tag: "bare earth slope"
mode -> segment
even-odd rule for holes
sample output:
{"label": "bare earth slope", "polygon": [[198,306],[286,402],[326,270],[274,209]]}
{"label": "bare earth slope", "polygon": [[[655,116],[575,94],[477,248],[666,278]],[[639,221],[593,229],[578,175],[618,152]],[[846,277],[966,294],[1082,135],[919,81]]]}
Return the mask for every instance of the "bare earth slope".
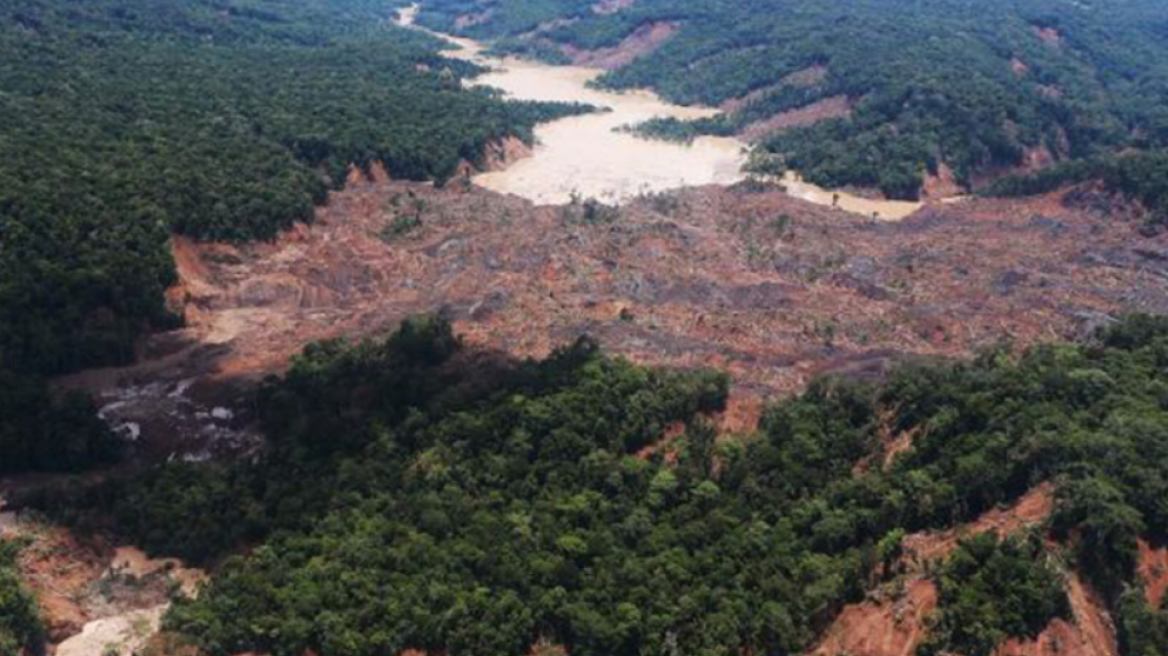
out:
{"label": "bare earth slope", "polygon": [[458,185],[441,191],[421,184],[392,182],[377,174],[358,177],[319,211],[315,225],[298,227],[272,243],[242,247],[174,241],[182,282],[171,298],[187,316],[189,328],[153,338],[143,349],[143,363],[124,370],[91,371],[64,382],[98,392],[107,405],[105,414],[161,456],[177,451],[196,458],[250,447],[233,382],[279,371],[307,342],[328,337],[356,337],[384,329],[412,313],[446,311],[466,340],[522,356],[540,356],[586,332],[598,338],[606,349],[644,363],[725,368],[736,378],[735,398],[750,407],[761,396],[794,391],[819,372],[871,375],[904,355],[962,355],[1008,338],[1019,344],[1078,335],[1124,310],[1168,311],[1168,239],[1142,237],[1109,198],[1089,191],[1018,201],[984,201],[931,205],[901,223],[879,223],[776,193],[704,188],[637,200],[611,216],[579,207],[537,207],[524,200]]}
{"label": "bare earth slope", "polygon": [[[808,656],[912,656],[928,634],[930,617],[938,605],[938,588],[927,572],[928,564],[942,561],[957,547],[960,539],[991,531],[1003,536],[1042,526],[1054,506],[1052,485],[1045,484],[1034,488],[1010,507],[991,510],[975,521],[952,530],[919,533],[906,537],[902,543],[905,554],[897,568],[902,572],[895,579],[874,589],[863,602],[849,605],[838,615]],[[1075,572],[1067,576],[1066,588],[1072,613],[1070,620],[1056,619],[1033,640],[1011,639],[996,647],[995,656],[1117,656],[1114,624],[1102,600]]]}

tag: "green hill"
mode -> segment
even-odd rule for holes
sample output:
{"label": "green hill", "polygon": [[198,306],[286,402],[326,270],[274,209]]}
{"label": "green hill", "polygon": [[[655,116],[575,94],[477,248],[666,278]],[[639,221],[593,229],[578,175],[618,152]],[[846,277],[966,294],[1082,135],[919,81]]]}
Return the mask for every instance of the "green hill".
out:
{"label": "green hill", "polygon": [[808,180],[830,187],[853,185],[879,188],[894,198],[916,198],[922,178],[947,164],[960,182],[972,186],[982,175],[1024,165],[1030,152],[1048,154],[1056,159],[1080,158],[1128,146],[1164,146],[1168,136],[1168,17],[1157,0],[1100,0],[1092,3],[1057,0],[857,0],[639,0],[614,13],[598,13],[591,2],[568,0],[436,0],[424,3],[423,23],[453,30],[457,16],[477,17],[463,33],[498,40],[499,49],[561,58],[560,45],[589,49],[614,46],[643,25],[665,22],[679,24],[680,31],[654,51],[600,78],[610,88],[651,87],[677,102],[713,105],[749,97],[752,102],[724,119],[687,124],[671,121],[651,125],[654,134],[685,138],[698,133],[732,133],[769,118],[828,99],[846,98],[849,114],[773,134],[762,140],[762,150],[775,155],[765,166],[798,168]]}
{"label": "green hill", "polygon": [[[1056,504],[1047,529],[1059,545],[1023,533],[1004,541],[985,536],[962,543],[943,567],[925,570],[941,584],[940,615],[923,652],[985,656],[1007,636],[1032,637],[1056,617],[1069,617],[1063,578],[1069,565],[1091,582],[1114,611],[1125,656],[1168,654],[1167,616],[1141,602],[1136,539],[1168,540],[1168,412],[1165,408],[1168,323],[1134,317],[1090,344],[1036,347],[1018,358],[994,351],[971,363],[919,365],[902,369],[880,387],[820,379],[803,394],[771,405],[756,435],[720,441],[701,415],[724,404],[727,379],[714,373],[650,370],[604,356],[586,339],[541,362],[511,363],[463,348],[442,321],[410,322],[393,336],[349,349],[333,342],[312,347],[258,397],[271,447],[259,463],[169,465],[134,480],[112,483],[51,507],[109,515],[123,535],[157,552],[213,562],[247,547],[222,565],[197,601],[181,603],[170,613],[166,627],[215,656],[251,651],[291,655],[311,650],[341,656],[397,655],[407,648],[452,654],[521,654],[537,643],[557,644],[580,655],[795,653],[807,647],[842,608],[897,574],[896,562],[906,533],[954,527],[1019,498],[1043,481],[1055,483]],[[862,465],[885,459],[884,430],[918,437],[885,468]],[[663,450],[641,451],[677,421],[687,429]]]}

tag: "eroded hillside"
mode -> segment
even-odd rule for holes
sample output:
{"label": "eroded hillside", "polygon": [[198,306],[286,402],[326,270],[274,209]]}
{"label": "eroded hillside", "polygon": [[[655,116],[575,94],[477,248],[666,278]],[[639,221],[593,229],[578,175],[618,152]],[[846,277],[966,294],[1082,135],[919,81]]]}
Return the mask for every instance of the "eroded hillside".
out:
{"label": "eroded hillside", "polygon": [[1168,308],[1168,238],[1140,236],[1137,211],[1090,187],[1023,200],[982,200],[932,205],[901,223],[883,223],[798,201],[778,192],[704,188],[641,199],[618,209],[585,203],[564,207],[545,207],[457,184],[441,190],[422,184],[388,181],[380,174],[353,177],[346,191],[334,194],[313,225],[301,225],[271,243],[240,246],[173,241],[181,283],[170,292],[171,303],[186,316],[188,328],[155,336],[142,348],[143,363],[127,369],[90,371],[66,382],[100,394],[106,416],[160,451],[206,454],[209,442],[227,449],[247,448],[246,415],[233,384],[282,370],[290,356],[315,339],[369,335],[414,314],[444,311],[468,342],[520,356],[541,356],[583,334],[593,335],[608,350],[642,363],[723,368],[735,378],[735,401],[751,407],[760,396],[794,392],[816,375],[833,371],[862,377],[881,371],[891,360],[931,355],[964,355],[1006,341],[1022,344],[1085,335],[1118,313]]}

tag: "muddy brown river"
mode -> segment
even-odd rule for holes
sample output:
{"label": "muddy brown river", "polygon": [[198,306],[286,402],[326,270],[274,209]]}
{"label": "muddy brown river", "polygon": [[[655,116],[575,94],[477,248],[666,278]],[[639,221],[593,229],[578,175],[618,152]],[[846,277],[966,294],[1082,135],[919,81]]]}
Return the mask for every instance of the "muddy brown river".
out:
{"label": "muddy brown river", "polygon": [[[610,92],[591,88],[587,84],[602,74],[604,70],[578,66],[562,66],[512,58],[497,58],[484,55],[484,46],[476,41],[430,32],[456,46],[447,56],[474,62],[491,69],[472,83],[495,87],[513,99],[586,103],[608,110],[601,113],[566,118],[537,126],[534,152],[503,170],[477,174],[472,181],[497,192],[514,194],[541,204],[566,203],[576,194],[616,203],[640,194],[703,184],[732,184],[743,179],[749,144],[736,138],[702,137],[688,145],[639,138],[617,129],[658,117],[692,119],[716,115],[717,109],[671,104],[649,91]],[[832,205],[846,211],[887,220],[901,219],[920,207],[919,203],[877,200],[820,188],[790,175],[783,181],[790,194],[817,204]],[[413,27],[418,8],[417,4],[400,12],[399,24]]]}

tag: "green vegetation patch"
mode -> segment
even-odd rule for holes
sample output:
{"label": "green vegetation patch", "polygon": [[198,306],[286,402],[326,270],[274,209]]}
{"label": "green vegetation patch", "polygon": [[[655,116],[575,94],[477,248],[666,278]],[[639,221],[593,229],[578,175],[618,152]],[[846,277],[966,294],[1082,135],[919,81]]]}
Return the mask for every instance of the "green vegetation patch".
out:
{"label": "green vegetation patch", "polygon": [[1160,609],[1150,608],[1142,588],[1137,585],[1127,589],[1119,599],[1115,613],[1120,650],[1122,654],[1133,656],[1163,656],[1168,653],[1168,606],[1162,602]]}
{"label": "green vegetation patch", "polygon": [[[985,196],[1016,197],[1050,192],[1064,187],[1091,181],[1099,181],[1105,190],[1124,196],[1127,200],[1139,203],[1147,213],[1144,222],[1144,231],[1150,235],[1160,233],[1168,224],[1168,149],[1117,156],[1103,156],[1061,164],[1035,174],[1014,176],[999,180],[982,192]],[[1105,205],[1102,209],[1113,209]]]}
{"label": "green vegetation patch", "polygon": [[[525,653],[532,644],[558,644],[582,655],[645,654],[674,649],[680,654],[795,653],[808,647],[846,604],[861,600],[908,533],[957,527],[1049,480],[1060,490],[1054,534],[1082,538],[1067,557],[1115,606],[1135,581],[1136,535],[1162,544],[1168,537],[1168,320],[1133,317],[1091,344],[1044,346],[1018,356],[993,351],[972,362],[904,367],[880,387],[820,379],[803,394],[769,407],[754,439],[719,440],[701,414],[722,407],[728,389],[724,375],[645,369],[604,355],[585,339],[541,362],[513,362],[463,348],[441,320],[408,321],[395,335],[351,347],[332,341],[309,348],[283,379],[270,381],[256,398],[271,444],[263,460],[229,465],[175,464],[48,504],[84,523],[106,517],[132,541],[158,553],[216,562],[232,552],[198,600],[179,604],[167,618],[169,627],[216,656],[250,650],[278,654],[394,655],[407,648],[458,654]],[[966,543],[942,573],[942,619],[937,648],[979,649],[1005,636],[1026,637],[1063,611],[1058,571],[1030,540],[983,540]],[[883,435],[911,430],[915,446],[881,470]],[[1132,614],[1133,642],[1158,627]],[[685,427],[668,445],[655,445],[668,428]]]}
{"label": "green vegetation patch", "polygon": [[1104,0],[1084,4],[1058,0],[916,1],[904,0],[640,0],[614,13],[594,13],[591,2],[568,0],[434,0],[424,3],[422,21],[451,30],[459,16],[477,16],[462,29],[471,36],[499,39],[500,49],[554,60],[561,46],[589,49],[614,46],[645,25],[665,22],[680,25],[680,31],[656,49],[601,77],[600,84],[612,88],[652,87],[674,101],[717,106],[730,99],[751,99],[727,117],[687,122],[666,119],[645,127],[648,134],[683,140],[702,134],[730,134],[757,122],[828,99],[847,99],[849,114],[775,134],[760,144],[777,166],[797,169],[810,181],[829,187],[852,185],[878,188],[895,198],[916,198],[923,176],[947,164],[959,181],[971,186],[983,174],[1022,164],[1030,153],[1046,151],[1061,159],[1078,159],[1125,146],[1168,146],[1168,54],[1165,13],[1159,0]]}
{"label": "green vegetation patch", "polygon": [[45,629],[39,615],[38,607],[32,595],[24,586],[18,574],[16,560],[22,545],[15,541],[0,540],[0,656],[17,656],[24,648],[31,654],[42,654],[44,649]]}
{"label": "green vegetation patch", "polygon": [[969,656],[988,656],[1009,637],[1034,639],[1055,618],[1070,619],[1071,615],[1062,575],[1038,535],[1016,536],[1002,539],[993,532],[987,532],[963,541],[945,563],[938,582],[940,593],[938,615],[926,642],[918,651],[918,656],[953,653]]}

